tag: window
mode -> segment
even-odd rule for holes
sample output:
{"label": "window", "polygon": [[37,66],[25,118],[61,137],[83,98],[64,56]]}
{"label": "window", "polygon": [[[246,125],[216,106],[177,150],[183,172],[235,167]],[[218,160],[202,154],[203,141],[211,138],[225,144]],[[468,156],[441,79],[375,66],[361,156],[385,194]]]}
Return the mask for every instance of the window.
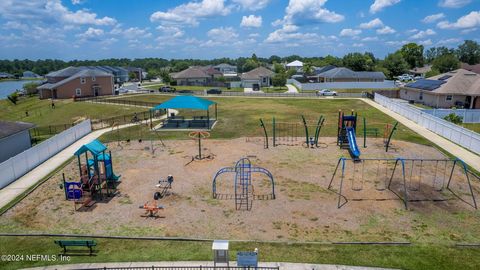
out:
{"label": "window", "polygon": [[420,91],[419,100],[423,100],[423,92],[421,92]]}
{"label": "window", "polygon": [[265,77],[263,77],[263,83],[267,83],[267,78]]}
{"label": "window", "polygon": [[96,81],[96,77],[94,76],[93,75],[91,79],[93,80],[91,81]]}
{"label": "window", "polygon": [[78,87],[75,91],[76,96],[81,96],[81,89],[79,88]]}
{"label": "window", "polygon": [[452,95],[447,95],[445,100],[448,101],[452,101],[453,97]]}
{"label": "window", "polygon": [[80,83],[83,84],[87,83],[86,82],[86,78],[82,77],[80,79]]}

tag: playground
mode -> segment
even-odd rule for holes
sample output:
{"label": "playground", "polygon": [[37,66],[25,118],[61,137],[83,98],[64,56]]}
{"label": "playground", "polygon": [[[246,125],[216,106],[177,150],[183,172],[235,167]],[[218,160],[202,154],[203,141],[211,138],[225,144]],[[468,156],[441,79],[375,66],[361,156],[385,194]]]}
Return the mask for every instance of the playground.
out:
{"label": "playground", "polygon": [[[452,187],[463,200],[440,188],[440,182],[433,183],[431,178],[420,180],[407,174],[407,181],[417,181],[409,187],[408,194],[410,199],[422,196],[429,200],[408,201],[408,211],[403,200],[384,188],[379,188],[377,180],[385,175],[384,167],[377,169],[379,163],[362,172],[362,163],[346,160],[343,194],[349,201],[338,208],[339,170],[333,180],[332,189],[328,188],[341,156],[350,159],[349,150],[338,146],[337,137],[319,137],[318,147],[304,147],[305,137],[287,138],[299,144],[282,143],[265,149],[263,137],[243,138],[229,140],[203,139],[199,156],[198,140],[167,140],[163,146],[160,142],[138,141],[107,143],[104,147],[94,144],[96,155],[90,153],[91,148],[81,149],[71,162],[4,215],[0,224],[7,231],[89,234],[102,235],[154,236],[289,241],[416,241],[425,242],[478,241],[480,233],[479,218],[468,195],[468,184],[462,177],[461,166],[456,166]],[[415,159],[423,157],[442,161],[448,158],[435,148],[402,141],[392,140],[389,151],[385,152],[383,138],[368,139],[366,148],[362,147],[361,139],[357,138],[362,159]],[[77,181],[79,170],[90,179],[98,174],[100,179],[119,181],[113,188],[98,193],[105,196],[95,196],[95,203],[87,207],[65,198],[66,191],[63,185],[63,173],[68,181]],[[437,172],[446,186],[445,163],[425,163],[424,174]],[[248,180],[251,184],[244,193],[241,188]],[[396,170],[393,183],[397,185],[400,178]],[[353,170],[359,175],[353,178],[364,182],[351,181]],[[252,194],[249,199],[234,194]],[[473,187],[477,195],[479,188],[477,181]],[[108,154],[107,167],[101,164]],[[419,174],[417,164],[413,172],[414,176]],[[214,193],[212,181],[217,174]],[[85,164],[91,164],[91,169],[86,171]],[[234,170],[239,166],[243,169],[238,173]],[[392,173],[393,160],[388,167]],[[226,172],[218,174],[223,167]],[[449,162],[447,170],[453,168]]]}

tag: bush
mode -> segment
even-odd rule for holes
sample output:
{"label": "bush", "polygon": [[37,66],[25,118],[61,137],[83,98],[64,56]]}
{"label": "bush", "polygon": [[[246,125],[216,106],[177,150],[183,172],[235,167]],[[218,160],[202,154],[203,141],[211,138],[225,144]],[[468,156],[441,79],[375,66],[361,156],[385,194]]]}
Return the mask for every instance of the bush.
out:
{"label": "bush", "polygon": [[455,124],[457,124],[457,125],[462,123],[463,121],[463,117],[459,116],[454,113],[450,113],[450,114],[443,118],[446,120]]}
{"label": "bush", "polygon": [[18,98],[18,94],[19,93],[15,92],[11,94],[7,97],[15,106],[17,104]]}

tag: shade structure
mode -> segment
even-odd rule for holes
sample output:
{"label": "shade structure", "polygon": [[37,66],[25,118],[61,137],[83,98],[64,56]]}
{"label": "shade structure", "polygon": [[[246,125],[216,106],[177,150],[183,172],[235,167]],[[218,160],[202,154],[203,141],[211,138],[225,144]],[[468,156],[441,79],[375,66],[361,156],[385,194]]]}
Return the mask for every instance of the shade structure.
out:
{"label": "shade structure", "polygon": [[104,151],[108,148],[99,141],[95,139],[91,142],[80,147],[74,154],[74,155],[78,156],[86,152],[86,151],[90,151],[94,156],[98,156],[104,152]]}
{"label": "shade structure", "polygon": [[152,108],[152,110],[169,109],[183,109],[204,110],[208,110],[209,108],[212,104],[216,104],[215,102],[198,97],[194,96],[177,96],[167,101]]}

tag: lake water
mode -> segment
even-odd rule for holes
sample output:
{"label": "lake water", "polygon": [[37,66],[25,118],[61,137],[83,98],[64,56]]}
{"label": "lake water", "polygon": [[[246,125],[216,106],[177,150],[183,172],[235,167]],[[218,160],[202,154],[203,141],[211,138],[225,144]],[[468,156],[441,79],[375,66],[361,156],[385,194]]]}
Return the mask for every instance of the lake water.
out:
{"label": "lake water", "polygon": [[4,99],[10,94],[14,92],[18,89],[18,90],[22,90],[25,83],[32,82],[36,82],[40,83],[42,81],[40,80],[17,80],[15,81],[0,81],[0,99]]}

